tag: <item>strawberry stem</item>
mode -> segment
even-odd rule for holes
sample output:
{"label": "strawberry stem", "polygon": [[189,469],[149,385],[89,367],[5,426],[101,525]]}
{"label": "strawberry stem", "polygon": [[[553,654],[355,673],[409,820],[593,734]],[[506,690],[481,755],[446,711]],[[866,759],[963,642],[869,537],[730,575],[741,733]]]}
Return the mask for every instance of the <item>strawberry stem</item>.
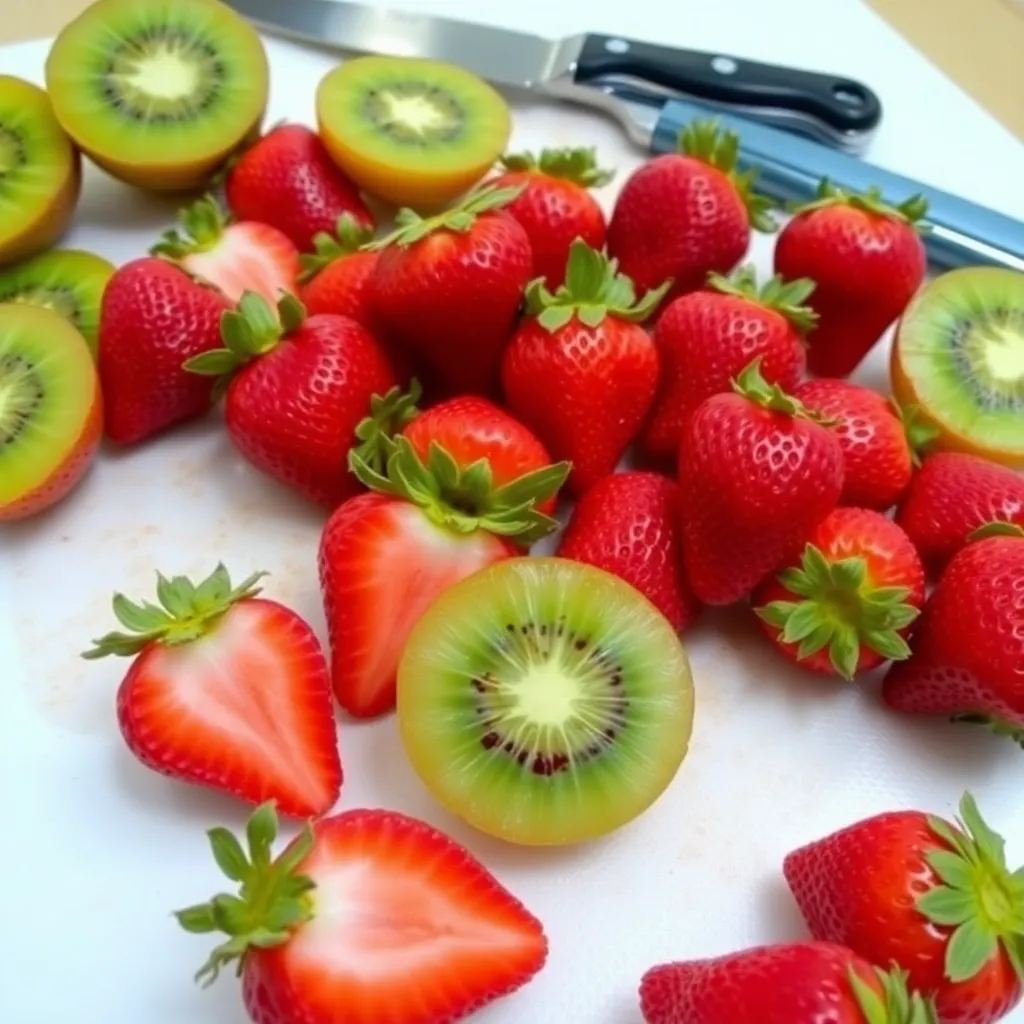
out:
{"label": "strawberry stem", "polygon": [[388,460],[395,450],[394,438],[421,412],[417,405],[421,395],[421,388],[417,380],[412,379],[408,393],[403,393],[400,386],[395,386],[383,395],[372,395],[370,406],[370,414],[357,425],[355,435],[359,443],[355,448],[358,458],[378,474],[385,474]]}
{"label": "strawberry stem", "polygon": [[939,1024],[934,1002],[917,993],[912,994],[908,988],[908,972],[897,969],[887,972],[875,967],[875,972],[883,990],[880,996],[851,966],[847,972],[852,992],[864,1016],[865,1024]]}
{"label": "strawberry stem", "polygon": [[719,292],[741,298],[777,312],[787,319],[800,334],[805,334],[817,324],[819,314],[804,304],[816,287],[816,283],[808,278],[800,278],[788,282],[779,275],[772,276],[762,288],[758,286],[755,268],[751,263],[740,268],[728,278],[712,271],[708,276],[708,285]]}
{"label": "strawberry stem", "polygon": [[951,722],[978,725],[989,729],[994,735],[1008,738],[1024,750],[1024,726],[1009,721],[1000,717],[981,712],[968,712],[955,715],[951,718]]}
{"label": "strawberry stem", "polygon": [[732,382],[733,391],[765,409],[794,417],[808,420],[824,426],[834,426],[838,421],[807,407],[798,399],[787,393],[776,383],[769,383],[760,372],[763,355],[758,355]]}
{"label": "strawberry stem", "polygon": [[178,215],[180,230],[171,229],[163,233],[160,241],[149,249],[151,255],[167,257],[177,261],[188,255],[212,250],[218,243],[231,220],[230,216],[212,195],[206,195],[191,205],[181,210]]}
{"label": "strawberry stem", "polygon": [[586,188],[592,188],[604,186],[613,180],[615,171],[598,167],[596,147],[576,148],[542,148],[539,157],[530,152],[504,155],[499,161],[507,171],[520,172],[536,171],[551,177],[572,182]]}
{"label": "strawberry stem", "polygon": [[184,576],[176,576],[169,579],[157,572],[157,594],[159,607],[148,602],[134,603],[120,593],[114,594],[113,607],[115,616],[128,632],[112,632],[94,641],[94,647],[82,654],[83,659],[92,660],[110,655],[133,656],[153,643],[170,646],[190,643],[207,634],[231,607],[260,593],[257,583],[266,573],[257,571],[236,587],[232,586],[229,574],[223,564],[218,564],[212,574],[197,585]]}
{"label": "strawberry stem", "polygon": [[272,858],[272,846],[277,836],[278,824],[273,801],[258,806],[246,825],[247,851],[231,832],[223,828],[214,828],[207,832],[213,855],[219,867],[230,880],[239,884],[238,895],[218,894],[209,901],[176,911],[175,916],[182,928],[193,934],[224,933],[228,940],[217,946],[195,976],[195,980],[205,987],[213,983],[222,968],[234,963],[238,975],[242,973],[247,952],[252,948],[268,949],[288,943],[295,931],[314,917],[309,894],[316,884],[310,878],[297,872],[313,848],[315,838],[308,823],[276,860]]}
{"label": "strawberry stem", "polygon": [[344,213],[338,219],[334,236],[323,231],[318,233],[313,238],[315,253],[304,253],[299,256],[301,269],[300,281],[306,282],[327,266],[339,259],[353,254],[368,245],[374,237],[375,231],[373,226],[364,224],[348,213]]}
{"label": "strawberry stem", "polygon": [[875,215],[902,221],[923,232],[928,228],[922,221],[928,210],[928,203],[923,195],[917,194],[898,204],[890,204],[885,201],[879,187],[873,186],[862,193],[842,189],[832,184],[826,177],[819,182],[814,200],[804,203],[790,203],[786,209],[795,214],[839,205],[843,205]]}

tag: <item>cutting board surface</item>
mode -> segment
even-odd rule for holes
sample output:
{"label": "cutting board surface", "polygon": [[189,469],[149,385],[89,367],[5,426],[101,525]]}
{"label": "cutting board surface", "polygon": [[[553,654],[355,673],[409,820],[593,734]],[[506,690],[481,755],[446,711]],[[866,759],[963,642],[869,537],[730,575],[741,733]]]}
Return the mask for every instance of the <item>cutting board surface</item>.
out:
{"label": "cutting board surface", "polygon": [[[204,993],[190,982],[207,944],[178,930],[169,912],[219,891],[221,882],[202,832],[215,824],[241,825],[245,810],[229,799],[168,782],[138,766],[123,749],[113,718],[113,697],[124,663],[80,661],[76,654],[111,625],[109,597],[116,588],[136,597],[151,594],[155,570],[202,576],[222,559],[238,578],[258,568],[269,571],[265,594],[297,609],[324,635],[314,558],[323,516],[254,471],[234,453],[216,416],[124,454],[105,453],[76,494],[49,514],[0,532],[0,774],[7,824],[0,839],[3,978],[0,1011],[16,1024],[183,1024],[245,1024],[232,979]],[[346,781],[339,807],[386,806],[426,818],[465,843],[546,923],[551,949],[549,964],[530,986],[475,1018],[489,1024],[636,1024],[635,988],[644,969],[667,959],[718,954],[758,942],[796,940],[805,934],[780,876],[781,860],[788,849],[873,812],[912,806],[950,815],[966,787],[1007,837],[1011,859],[1024,860],[1020,750],[969,728],[898,718],[880,708],[871,679],[861,687],[832,685],[788,668],[772,656],[745,614],[711,613],[688,638],[697,694],[692,750],[670,789],[650,811],[620,833],[579,849],[525,851],[484,838],[446,815],[424,791],[401,752],[394,717],[369,724],[340,723]],[[877,161],[1023,217],[1024,154],[1013,139],[929,69],[903,67],[918,84],[919,106],[902,85],[873,151]],[[83,203],[68,241],[121,262],[141,254],[172,218],[173,206],[146,198],[90,170]],[[643,155],[630,150],[613,124],[574,108],[518,103],[514,146],[594,144],[620,177],[600,195],[609,210],[618,184]],[[314,85],[336,58],[270,40],[274,87],[269,117],[311,121]],[[884,61],[874,76],[813,46],[814,24],[800,46],[769,47],[750,26],[737,20],[735,51],[796,64],[816,52],[815,65],[863,75],[886,96]],[[44,45],[0,49],[0,70],[41,81]],[[884,345],[857,378],[885,388]],[[708,46],[699,15],[692,34],[677,26],[670,41]],[[770,267],[770,240],[758,236],[750,255],[763,273]],[[880,62],[890,38],[859,23]],[[655,21],[639,17],[631,33],[665,40]],[[549,23],[534,26],[549,33],[579,29],[576,25]]]}

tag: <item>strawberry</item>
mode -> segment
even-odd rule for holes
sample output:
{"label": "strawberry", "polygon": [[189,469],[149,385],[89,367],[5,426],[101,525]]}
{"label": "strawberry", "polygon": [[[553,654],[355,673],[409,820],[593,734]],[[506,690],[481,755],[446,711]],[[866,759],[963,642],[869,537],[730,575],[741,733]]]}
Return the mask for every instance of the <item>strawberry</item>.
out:
{"label": "strawberry", "polygon": [[195,283],[185,273],[160,258],[142,258],[123,265],[111,277],[102,297],[98,338],[98,366],[104,398],[104,425],[106,436],[117,444],[130,445],[155,435],[177,424],[201,415],[209,410],[214,384],[184,371],[182,361],[220,346],[220,318],[231,307],[218,291]]}
{"label": "strawberry", "polygon": [[914,988],[932,995],[941,1024],[989,1024],[1003,1018],[1021,999],[1024,970],[1024,875],[1009,873],[1001,838],[985,824],[971,795],[964,795],[957,824],[916,810],[880,813],[791,852],[784,860],[784,876],[815,939],[843,944],[874,964],[903,968]]}
{"label": "strawberry", "polygon": [[468,198],[462,205],[425,220],[407,208],[397,214],[398,229],[372,246],[381,252],[370,282],[371,306],[386,335],[423,371],[429,390],[444,395],[468,393],[495,394],[502,351],[512,333],[532,266],[530,242],[522,226],[501,209],[519,194],[514,190],[485,187]]}
{"label": "strawberry", "polygon": [[705,288],[673,300],[658,318],[653,335],[663,369],[652,413],[639,442],[644,454],[656,460],[675,460],[683,427],[698,405],[712,395],[730,391],[732,380],[757,356],[762,356],[762,373],[766,380],[788,391],[795,387],[805,371],[805,355],[802,336],[814,323],[814,314],[802,304],[813,289],[813,282],[805,280],[786,283],[776,276],[759,290],[753,266],[745,266],[730,279],[712,273]]}
{"label": "strawberry", "polygon": [[968,454],[943,452],[928,456],[913,478],[896,515],[896,520],[914,541],[927,567],[938,574],[958,550],[965,546],[971,533],[990,521],[1004,521],[1024,526],[1024,477],[1009,469]]}
{"label": "strawberry", "polygon": [[844,486],[841,504],[884,511],[894,505],[910,483],[916,460],[916,446],[926,440],[926,432],[878,392],[866,387],[836,378],[819,378],[799,383],[791,393],[806,406],[833,421],[833,429],[842,447],[844,459]]}
{"label": "strawberry", "polygon": [[683,631],[693,623],[699,612],[699,604],[693,596],[683,573],[679,536],[678,487],[675,482],[659,474],[647,472],[625,472],[608,476],[597,482],[577,503],[556,552],[562,557],[591,564],[619,576],[646,596],[662,613],[677,631]]}
{"label": "strawberry", "polygon": [[572,244],[565,284],[552,294],[539,279],[531,282],[527,292],[528,318],[521,324],[505,352],[501,372],[508,408],[535,432],[556,458],[568,459],[573,465],[567,487],[577,497],[603,477],[612,473],[647,417],[656,389],[660,363],[655,345],[641,325],[664,295],[664,285],[636,301],[631,280],[618,273],[616,262],[579,241]]}
{"label": "strawberry", "polygon": [[168,230],[150,251],[151,255],[163,257],[175,263],[195,278],[220,290],[233,306],[248,291],[254,292],[275,305],[283,295],[297,292],[300,267],[298,250],[286,235],[275,228],[257,221],[232,221],[213,197],[207,195],[179,213],[180,230]]}
{"label": "strawberry", "polygon": [[318,234],[315,240],[316,252],[312,255],[307,254],[300,257],[303,284],[299,295],[309,314],[314,315],[328,313],[347,316],[372,330],[373,321],[369,300],[369,282],[379,257],[378,253],[362,249],[373,237],[373,228],[362,225],[349,214],[344,214],[339,221],[336,235]]}
{"label": "strawberry", "polygon": [[884,973],[850,950],[834,944],[808,942],[754,947],[718,957],[662,964],[647,971],[640,984],[641,1009],[647,1024],[826,1024],[937,1024],[931,1004],[918,994],[910,995],[902,972]]}
{"label": "strawberry", "polygon": [[396,671],[408,636],[424,612],[444,590],[480,569],[520,553],[517,544],[531,543],[558,527],[556,522],[536,509],[558,491],[569,470],[564,463],[540,469],[495,488],[489,462],[479,459],[463,470],[445,448],[430,444],[427,462],[422,461],[407,438],[397,434],[383,473],[373,468],[358,449],[348,455],[352,473],[373,492],[346,501],[332,514],[322,534],[319,552],[319,573],[332,654],[332,682],[337,701],[351,715],[362,718],[376,717],[395,708]]}
{"label": "strawberry", "polygon": [[[721,132],[716,121],[693,121],[680,135],[679,153],[667,153],[645,162],[628,178],[618,197],[608,229],[608,248],[639,290],[648,290],[672,279],[672,297],[703,286],[710,272],[728,274],[745,255],[751,240],[751,228],[771,232],[776,225],[768,213],[769,200],[753,193],[754,172],[736,173],[735,164],[739,142],[734,132]],[[811,275],[784,274],[791,278]]]}
{"label": "strawberry", "polygon": [[133,658],[117,693],[117,714],[122,736],[133,755],[151,770],[187,783],[222,790],[254,804],[273,799],[284,813],[302,818],[326,813],[338,799],[342,776],[326,659],[314,632],[296,613],[273,601],[258,597],[260,572],[234,587],[223,564],[197,586],[186,578],[157,576],[158,607],[148,602],[137,604],[117,593],[113,600],[114,613],[127,632],[112,632],[99,639],[82,657],[93,659],[114,655]]}
{"label": "strawberry", "polygon": [[844,378],[852,373],[906,306],[923,281],[928,261],[917,226],[927,210],[927,202],[918,195],[895,207],[884,203],[876,188],[862,195],[843,191],[822,180],[814,201],[800,207],[779,235],[774,252],[775,271],[785,277],[809,277],[817,283],[812,304],[820,319],[809,337],[808,366],[816,376]]}
{"label": "strawberry", "polygon": [[679,471],[684,561],[694,594],[707,605],[726,605],[745,598],[765,577],[786,565],[798,554],[811,532],[837,505],[843,482],[842,451],[835,436],[795,399],[762,378],[759,356],[736,380],[731,393],[711,396],[697,408],[683,433],[680,446]]}
{"label": "strawberry", "polygon": [[603,210],[589,190],[610,183],[614,174],[597,166],[596,150],[592,148],[543,149],[538,157],[530,152],[504,156],[501,162],[506,172],[488,183],[499,188],[515,188],[523,190],[504,210],[522,225],[529,239],[533,255],[533,275],[542,279],[548,288],[555,290],[563,283],[571,243],[579,237],[594,249],[603,249],[606,238],[606,222]]}
{"label": "strawberry", "polygon": [[882,697],[889,706],[904,713],[951,715],[956,719],[990,726],[996,733],[1009,735],[1024,746],[1024,590],[1024,528],[1006,523],[991,523],[972,533],[972,541],[951,559],[931,595],[915,631],[914,653],[909,659],[892,665],[884,680]]}
{"label": "strawberry", "polygon": [[242,996],[249,1018],[256,1024],[433,1024],[462,1020],[482,1007],[521,988],[545,965],[548,947],[542,924],[463,847],[425,822],[386,809],[356,809],[312,822],[274,859],[272,849],[277,833],[276,814],[269,803],[257,809],[246,827],[248,851],[228,829],[210,830],[212,854],[227,877],[240,885],[238,895],[218,894],[210,902],[176,911],[177,922],[191,934],[226,933],[196,978],[207,986],[230,964],[242,975]]}
{"label": "strawberry", "polygon": [[346,456],[355,439],[355,430],[370,405],[371,396],[388,391],[396,382],[390,362],[369,331],[347,317],[325,314],[306,318],[304,306],[291,294],[279,303],[277,313],[259,296],[247,292],[236,310],[224,316],[223,347],[186,363],[192,373],[220,376],[219,386],[226,389],[225,418],[229,434],[237,449],[255,466],[312,501],[332,508],[360,489],[356,480],[346,472]]}
{"label": "strawberry", "polygon": [[227,203],[238,219],[269,224],[288,236],[301,252],[313,251],[317,234],[335,232],[340,218],[347,213],[360,224],[372,229],[375,220],[356,187],[332,161],[318,135],[307,127],[297,124],[282,124],[273,128],[241,155],[229,170],[225,185]]}
{"label": "strawberry", "polygon": [[811,531],[801,557],[793,565],[760,586],[753,599],[764,631],[786,657],[807,669],[850,679],[885,662],[907,658],[911,652],[906,639],[909,628],[919,614],[925,599],[925,574],[918,553],[904,531],[877,511],[845,507],[834,510]]}

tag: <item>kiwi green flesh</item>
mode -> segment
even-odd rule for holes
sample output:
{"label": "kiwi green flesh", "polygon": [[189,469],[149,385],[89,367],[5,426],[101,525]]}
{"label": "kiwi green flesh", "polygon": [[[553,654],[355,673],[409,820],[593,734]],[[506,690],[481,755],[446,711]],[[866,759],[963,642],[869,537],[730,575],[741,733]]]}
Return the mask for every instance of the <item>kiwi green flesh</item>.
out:
{"label": "kiwi green flesh", "polygon": [[100,305],[105,288],[115,269],[110,262],[89,252],[74,250],[52,250],[31,259],[0,271],[0,303],[18,303],[45,307],[59,313],[79,330],[95,355],[96,348]]}
{"label": "kiwi green flesh", "polygon": [[96,376],[91,354],[82,336],[65,319],[52,311],[30,305],[0,304],[0,506],[9,503],[40,485],[63,461],[78,440],[96,397]]}
{"label": "kiwi green flesh", "polygon": [[953,431],[1002,449],[1024,451],[1024,274],[998,268],[970,268],[949,272],[931,283],[910,308],[900,326],[900,359],[923,404]]}
{"label": "kiwi green flesh", "polygon": [[267,62],[258,34],[228,7],[205,0],[101,0],[65,29],[53,46],[47,65],[47,82],[60,120],[83,147],[123,163],[181,163],[227,149],[250,129],[265,107],[267,92]]}
{"label": "kiwi green flesh", "polygon": [[462,165],[468,152],[498,150],[504,147],[508,130],[507,104],[491,86],[461,68],[430,61],[382,57],[364,58],[325,80],[321,106],[327,120],[349,148],[370,152],[382,161],[443,170],[450,164]]}
{"label": "kiwi green flesh", "polygon": [[403,738],[415,766],[442,803],[477,827],[514,842],[539,845],[574,842],[609,832],[640,814],[667,786],[685,754],[692,724],[692,690],[686,653],[671,626],[637,591],[606,573],[563,559],[509,560],[477,576],[420,621],[399,673],[399,713]]}

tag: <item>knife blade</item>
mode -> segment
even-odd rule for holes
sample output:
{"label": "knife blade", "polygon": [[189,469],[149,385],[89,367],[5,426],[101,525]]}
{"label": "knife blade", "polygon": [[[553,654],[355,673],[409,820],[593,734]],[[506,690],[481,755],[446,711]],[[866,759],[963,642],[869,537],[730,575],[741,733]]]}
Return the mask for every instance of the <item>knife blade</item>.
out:
{"label": "knife blade", "polygon": [[734,110],[851,152],[864,150],[883,113],[879,99],[865,84],[843,77],[749,61],[737,57],[667,47],[620,37],[583,34],[556,40],[480,24],[335,0],[227,0],[230,6],[258,26],[298,40],[329,45],[349,53],[428,58],[460,65],[499,86],[535,91],[590,106],[602,106],[620,92],[640,92],[652,102],[663,103],[668,96],[694,97],[716,108]]}

